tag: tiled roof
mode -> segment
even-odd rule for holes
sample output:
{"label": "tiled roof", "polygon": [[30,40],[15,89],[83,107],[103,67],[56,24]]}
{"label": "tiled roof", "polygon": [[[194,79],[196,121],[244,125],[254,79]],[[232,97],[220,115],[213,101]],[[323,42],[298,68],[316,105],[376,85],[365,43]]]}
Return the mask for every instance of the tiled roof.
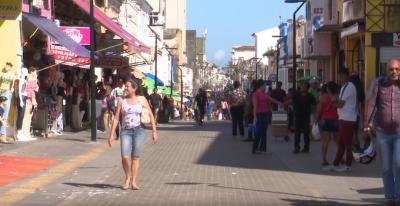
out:
{"label": "tiled roof", "polygon": [[255,51],[256,49],[256,47],[254,46],[240,46],[236,47],[233,47],[233,50],[236,51]]}

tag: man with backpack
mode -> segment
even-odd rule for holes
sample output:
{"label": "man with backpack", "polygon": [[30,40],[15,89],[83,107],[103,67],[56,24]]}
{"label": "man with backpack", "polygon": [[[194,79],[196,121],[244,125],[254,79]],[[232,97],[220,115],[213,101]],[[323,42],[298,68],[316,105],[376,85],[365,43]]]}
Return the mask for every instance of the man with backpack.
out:
{"label": "man with backpack", "polygon": [[[374,127],[376,131],[377,141],[380,147],[383,173],[383,181],[385,193],[385,197],[387,200],[386,206],[394,206],[400,204],[400,82],[399,78],[400,74],[400,60],[391,60],[388,64],[388,70],[386,76],[377,79],[370,87],[367,102],[366,116],[364,123],[365,127],[365,131],[370,132],[372,127]],[[393,172],[393,160],[396,169],[396,173]]]}

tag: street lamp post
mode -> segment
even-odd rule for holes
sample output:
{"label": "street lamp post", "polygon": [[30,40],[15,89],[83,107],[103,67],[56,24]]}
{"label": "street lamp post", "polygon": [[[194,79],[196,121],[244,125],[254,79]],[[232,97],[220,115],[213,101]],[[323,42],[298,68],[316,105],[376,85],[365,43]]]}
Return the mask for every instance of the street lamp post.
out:
{"label": "street lamp post", "polygon": [[94,23],[95,25],[94,14],[94,0],[90,0],[90,29],[91,43],[90,50],[91,48],[90,57],[90,85],[91,109],[91,113],[90,117],[91,121],[91,141],[95,142],[96,141],[97,141],[96,133],[97,128],[96,109],[96,103],[95,96],[96,92],[95,67],[95,62],[96,40],[96,33]]}
{"label": "street lamp post", "polygon": [[159,39],[161,42],[161,38],[159,36],[156,31],[155,31],[150,27],[155,26],[164,26],[164,24],[151,24],[147,26],[150,30],[155,36],[155,44],[154,59],[155,63],[154,72],[155,79],[154,88],[157,89],[157,85],[158,73],[157,68],[158,70],[158,41]]}
{"label": "street lamp post", "polygon": [[[280,58],[279,60],[280,54],[280,45],[281,41],[280,40],[282,39],[278,39],[277,44],[276,59],[276,84],[279,80],[279,64]],[[271,36],[273,37],[282,38],[286,36],[277,35],[275,36]]]}
{"label": "street lamp post", "polygon": [[258,66],[262,59],[260,58],[254,57],[253,59],[257,61],[255,65],[255,78],[257,81],[258,77]]}
{"label": "street lamp post", "polygon": [[180,118],[183,119],[183,84],[184,86],[183,81],[183,67],[186,65],[178,65],[178,67],[181,73],[180,78],[180,97],[181,101],[180,108],[181,112],[180,113]]}
{"label": "street lamp post", "polygon": [[278,42],[277,45],[276,60],[276,84],[279,80],[279,64],[280,58],[279,60],[280,52],[280,46],[279,48],[280,42]]}
{"label": "street lamp post", "polygon": [[173,56],[170,50],[174,50],[179,48],[172,48],[166,47],[166,49],[170,56],[171,60],[171,62],[170,60],[171,64],[170,68],[171,70],[170,74],[171,72],[170,77],[170,97],[172,97],[173,91],[172,93],[173,87]]}
{"label": "street lamp post", "polygon": [[285,0],[285,3],[300,3],[301,1],[301,5],[297,8],[293,14],[293,25],[292,23],[293,29],[293,55],[292,59],[293,69],[293,89],[296,89],[296,85],[297,65],[297,61],[296,44],[296,15],[297,13],[306,2],[305,0]]}

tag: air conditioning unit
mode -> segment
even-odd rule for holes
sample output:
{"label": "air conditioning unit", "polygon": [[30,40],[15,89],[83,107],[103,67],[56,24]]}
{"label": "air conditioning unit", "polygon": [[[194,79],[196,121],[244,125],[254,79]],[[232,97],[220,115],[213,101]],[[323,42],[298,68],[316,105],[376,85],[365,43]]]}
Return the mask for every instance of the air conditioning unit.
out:
{"label": "air conditioning unit", "polygon": [[364,10],[365,4],[364,6],[364,1],[358,0],[345,0],[343,4],[343,10],[342,15],[343,15],[342,19],[343,23],[351,22],[359,20],[364,18]]}

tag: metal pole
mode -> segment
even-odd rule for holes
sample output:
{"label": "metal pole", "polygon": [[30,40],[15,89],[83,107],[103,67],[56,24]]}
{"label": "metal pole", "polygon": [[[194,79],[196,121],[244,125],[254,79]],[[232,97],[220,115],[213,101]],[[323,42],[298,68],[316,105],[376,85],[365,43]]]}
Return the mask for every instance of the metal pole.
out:
{"label": "metal pole", "polygon": [[297,8],[293,14],[293,57],[292,61],[293,67],[293,89],[297,90],[296,89],[297,67],[297,63],[296,42],[296,16],[297,12],[301,9],[300,8],[307,2],[305,1],[301,3],[301,5]]}
{"label": "metal pole", "polygon": [[155,87],[153,88],[157,89],[157,78],[158,80],[157,75],[158,59],[158,42],[157,35],[154,31],[155,39],[155,52],[154,56],[155,62]]}
{"label": "metal pole", "polygon": [[180,90],[181,94],[181,106],[180,104],[181,110],[181,119],[183,119],[183,68],[179,66],[181,74],[180,76],[180,80],[181,92]]}
{"label": "metal pole", "polygon": [[277,44],[277,48],[276,63],[276,84],[279,80],[279,58],[280,54],[279,41]]}
{"label": "metal pole", "polygon": [[172,97],[173,91],[172,93],[173,85],[173,59],[172,55],[170,55],[171,61],[170,60],[171,64],[171,72],[170,76],[171,74],[170,85],[170,90],[171,88],[170,93],[170,97]]}
{"label": "metal pole", "polygon": [[258,62],[257,60],[255,67],[255,80],[259,79],[258,78]]}
{"label": "metal pole", "polygon": [[90,62],[90,76],[91,82],[90,80],[91,96],[90,94],[91,100],[91,141],[95,141],[97,140],[96,135],[97,124],[96,117],[96,108],[95,95],[96,91],[95,74],[95,61],[96,41],[96,33],[94,25],[95,24],[94,17],[94,0],[90,0],[90,23],[91,43]]}

